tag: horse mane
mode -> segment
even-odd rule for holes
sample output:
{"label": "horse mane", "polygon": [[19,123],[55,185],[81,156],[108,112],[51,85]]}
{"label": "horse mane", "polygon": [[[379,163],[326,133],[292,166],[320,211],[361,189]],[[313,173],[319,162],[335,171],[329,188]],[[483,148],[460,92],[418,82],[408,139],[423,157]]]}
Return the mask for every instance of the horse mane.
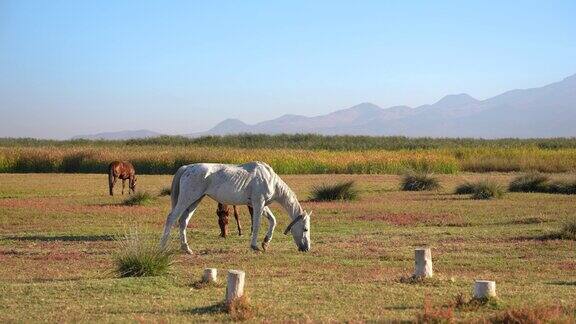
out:
{"label": "horse mane", "polygon": [[299,202],[296,195],[292,189],[275,173],[273,173],[276,181],[276,192],[277,196],[281,199],[281,203],[287,211],[290,211],[291,216],[295,217],[301,215],[304,211]]}

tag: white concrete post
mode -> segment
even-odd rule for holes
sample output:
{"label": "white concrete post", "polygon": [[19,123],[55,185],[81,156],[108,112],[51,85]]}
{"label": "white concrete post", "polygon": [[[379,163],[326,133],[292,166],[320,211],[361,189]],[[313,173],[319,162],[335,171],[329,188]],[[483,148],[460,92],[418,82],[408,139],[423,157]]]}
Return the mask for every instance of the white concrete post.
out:
{"label": "white concrete post", "polygon": [[425,278],[433,276],[433,270],[432,261],[431,248],[416,248],[415,251],[415,266],[414,277],[423,277]]}
{"label": "white concrete post", "polygon": [[210,283],[216,283],[217,281],[217,269],[215,268],[205,268],[204,271],[202,279],[203,282]]}
{"label": "white concrete post", "polygon": [[492,297],[496,297],[496,285],[495,281],[481,280],[476,280],[474,285],[473,298],[478,299],[483,299]]}
{"label": "white concrete post", "polygon": [[227,276],[226,299],[226,304],[230,304],[234,299],[243,296],[244,292],[244,286],[245,272],[238,270],[229,270]]}

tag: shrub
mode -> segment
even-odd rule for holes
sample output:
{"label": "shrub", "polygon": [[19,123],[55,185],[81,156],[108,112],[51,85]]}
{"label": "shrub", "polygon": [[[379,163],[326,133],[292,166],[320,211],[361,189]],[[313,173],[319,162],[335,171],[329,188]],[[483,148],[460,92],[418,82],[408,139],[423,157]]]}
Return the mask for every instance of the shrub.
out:
{"label": "shrub", "polygon": [[161,190],[159,194],[161,196],[170,196],[171,194],[171,187],[165,187],[162,189]]}
{"label": "shrub", "polygon": [[404,175],[401,184],[401,189],[404,191],[415,191],[434,190],[440,188],[439,180],[431,175],[433,174],[422,172],[411,172]]}
{"label": "shrub", "polygon": [[323,201],[346,200],[354,200],[358,199],[358,192],[355,187],[353,181],[346,181],[348,182],[343,182],[332,185],[325,184],[312,188],[311,201]]}
{"label": "shrub", "polygon": [[153,196],[150,193],[146,192],[137,192],[132,195],[126,199],[124,200],[123,204],[128,206],[143,205],[151,204],[154,200]]}
{"label": "shrub", "polygon": [[174,253],[171,250],[161,249],[155,240],[147,240],[137,232],[124,235],[122,239],[118,240],[120,248],[114,257],[117,272],[119,276],[124,277],[157,276],[167,273],[173,262]]}
{"label": "shrub", "polygon": [[509,186],[509,191],[514,192],[547,192],[549,189],[549,183],[550,179],[548,176],[537,173],[532,173],[517,177],[513,180],[511,182]]}
{"label": "shrub", "polygon": [[503,197],[505,191],[502,186],[495,182],[487,180],[484,180],[474,184],[474,189],[471,198],[476,199],[488,199],[499,198]]}

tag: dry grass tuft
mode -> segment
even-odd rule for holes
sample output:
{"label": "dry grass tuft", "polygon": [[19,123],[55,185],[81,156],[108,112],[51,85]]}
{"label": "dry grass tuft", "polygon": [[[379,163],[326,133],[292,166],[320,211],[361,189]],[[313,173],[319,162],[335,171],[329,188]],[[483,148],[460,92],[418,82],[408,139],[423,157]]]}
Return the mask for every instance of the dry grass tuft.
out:
{"label": "dry grass tuft", "polygon": [[244,294],[242,297],[236,298],[227,306],[227,310],[232,320],[237,321],[245,321],[253,318],[256,314],[256,309],[251,303],[250,299]]}
{"label": "dry grass tuft", "polygon": [[130,277],[153,276],[157,276],[166,274],[172,265],[174,257],[174,252],[169,250],[163,250],[159,248],[158,243],[154,240],[149,240],[137,232],[133,232],[126,235],[122,238],[118,240],[119,250],[114,256],[114,260],[116,267],[116,271],[120,277]]}
{"label": "dry grass tuft", "polygon": [[165,187],[160,191],[159,196],[170,196],[171,194],[171,187]]}
{"label": "dry grass tuft", "polygon": [[130,206],[144,205],[148,205],[154,202],[154,197],[149,193],[144,191],[140,191],[135,193],[126,199],[124,200],[123,205]]}

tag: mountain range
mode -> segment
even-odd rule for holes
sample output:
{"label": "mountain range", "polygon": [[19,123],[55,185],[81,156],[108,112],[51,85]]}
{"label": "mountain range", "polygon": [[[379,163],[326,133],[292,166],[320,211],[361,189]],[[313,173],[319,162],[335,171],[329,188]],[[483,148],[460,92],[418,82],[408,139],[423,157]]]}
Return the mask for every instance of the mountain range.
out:
{"label": "mountain range", "polygon": [[104,132],[95,134],[87,135],[80,135],[72,137],[72,139],[79,139],[98,140],[102,139],[103,140],[121,140],[126,139],[147,138],[160,136],[163,134],[156,132],[150,130],[142,129],[140,130],[129,130],[113,132]]}
{"label": "mountain range", "polygon": [[237,119],[226,119],[207,131],[188,134],[185,136],[194,137],[209,135],[223,135],[245,133],[279,134],[310,133],[329,135],[352,135],[430,137],[461,137],[492,138],[515,137],[520,138],[543,137],[576,137],[576,74],[561,81],[537,88],[512,90],[485,100],[478,100],[467,94],[459,94],[447,95],[435,103],[417,107],[397,106],[382,108],[371,103],[364,103],[324,115],[310,117],[299,115],[286,114],[278,118],[249,125]]}

